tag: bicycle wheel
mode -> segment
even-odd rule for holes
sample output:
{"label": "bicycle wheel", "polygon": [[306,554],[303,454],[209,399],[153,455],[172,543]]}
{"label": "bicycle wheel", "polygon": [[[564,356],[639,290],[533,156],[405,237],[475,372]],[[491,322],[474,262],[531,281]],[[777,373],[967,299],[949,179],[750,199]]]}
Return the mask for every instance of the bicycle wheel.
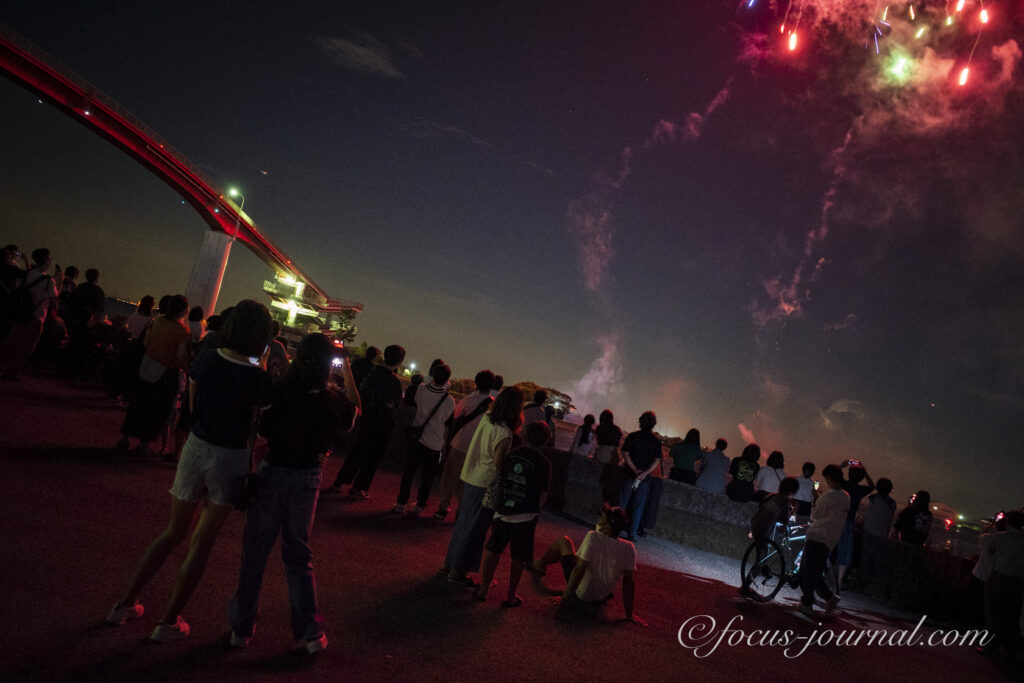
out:
{"label": "bicycle wheel", "polygon": [[785,573],[785,560],[781,547],[773,541],[762,541],[763,556],[758,561],[757,542],[752,542],[744,554],[741,566],[741,582],[750,589],[749,597],[760,602],[772,600],[781,589],[784,583]]}

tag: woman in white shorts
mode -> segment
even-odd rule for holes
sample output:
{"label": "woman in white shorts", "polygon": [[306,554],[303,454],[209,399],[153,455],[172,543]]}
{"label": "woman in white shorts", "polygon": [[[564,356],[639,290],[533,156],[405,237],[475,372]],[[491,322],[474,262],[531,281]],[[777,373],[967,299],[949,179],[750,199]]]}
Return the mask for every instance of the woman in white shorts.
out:
{"label": "woman in white shorts", "polygon": [[121,598],[110,611],[107,621],[118,626],[143,615],[144,609],[137,599],[143,588],[164,564],[171,553],[187,537],[197,511],[202,508],[191,539],[189,552],[178,575],[167,610],[151,636],[152,640],[163,642],[188,636],[190,628],[180,614],[200,580],[217,537],[232,508],[232,503],[242,479],[249,470],[249,442],[258,410],[270,402],[271,379],[258,363],[270,342],[271,320],[267,307],[253,300],[243,300],[230,313],[221,331],[221,348],[204,350],[190,368],[189,399],[193,414],[192,428],[181,454],[172,488],[170,519],[166,528],[148,548]]}

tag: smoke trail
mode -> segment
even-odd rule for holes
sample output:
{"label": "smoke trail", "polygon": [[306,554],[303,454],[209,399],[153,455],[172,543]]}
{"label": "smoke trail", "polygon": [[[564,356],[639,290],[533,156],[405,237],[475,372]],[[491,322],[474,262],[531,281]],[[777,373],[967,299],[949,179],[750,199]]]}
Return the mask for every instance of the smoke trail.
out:
{"label": "smoke trail", "polygon": [[689,113],[683,125],[667,120],[659,120],[641,143],[624,147],[619,158],[619,169],[612,175],[602,172],[593,175],[592,186],[587,194],[571,203],[567,210],[568,232],[576,242],[585,287],[599,297],[599,316],[606,321],[604,328],[609,331],[597,338],[600,354],[575,386],[573,395],[576,405],[583,407],[594,406],[622,393],[621,382],[622,375],[620,346],[622,337],[613,307],[607,294],[608,268],[615,256],[614,241],[615,233],[612,209],[614,197],[629,177],[636,152],[675,142],[678,138],[689,142],[699,138],[708,119],[716,110],[727,102],[733,78],[731,76],[702,111]]}
{"label": "smoke trail", "polygon": [[829,230],[829,215],[834,207],[839,185],[846,176],[846,168],[843,162],[843,158],[850,144],[854,131],[858,124],[859,118],[850,127],[845,134],[843,143],[832,151],[832,178],[829,186],[823,196],[818,226],[805,235],[803,252],[800,260],[788,282],[784,283],[781,276],[763,283],[765,291],[771,301],[771,308],[754,310],[752,316],[754,324],[759,328],[763,328],[773,322],[801,316],[808,293],[802,285],[809,262],[814,262],[811,278],[819,274],[825,263],[824,258],[814,259],[815,248],[827,238]]}

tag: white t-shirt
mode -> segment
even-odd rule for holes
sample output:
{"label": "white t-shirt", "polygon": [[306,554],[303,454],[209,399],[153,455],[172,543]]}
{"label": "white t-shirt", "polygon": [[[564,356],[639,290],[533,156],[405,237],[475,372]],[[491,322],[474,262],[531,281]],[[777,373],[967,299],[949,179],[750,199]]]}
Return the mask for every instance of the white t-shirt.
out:
{"label": "white t-shirt", "polygon": [[813,491],[814,483],[811,478],[800,475],[802,476],[796,478],[799,484],[798,490],[794,496],[794,499],[798,501],[809,502],[813,502]]}
{"label": "white t-shirt", "polygon": [[490,416],[486,416],[480,422],[473,435],[461,473],[461,480],[471,485],[483,488],[489,486],[497,471],[494,456],[498,444],[505,439],[509,439],[512,434],[508,427],[500,423],[496,424],[491,421]]}
{"label": "white t-shirt", "polygon": [[777,493],[781,482],[787,476],[783,468],[777,468],[763,467],[757,473],[754,483],[756,490],[772,493]]}
{"label": "white t-shirt", "polygon": [[811,517],[812,521],[807,531],[807,540],[813,540],[823,543],[831,550],[837,544],[845,524],[850,504],[849,494],[842,490],[830,490],[819,498],[813,509]]}
{"label": "white t-shirt", "polygon": [[[416,405],[417,413],[412,422],[413,426],[424,426],[423,433],[419,440],[422,445],[433,451],[440,451],[444,445],[444,424],[455,411],[455,404],[450,395],[446,395],[445,390],[431,382],[420,387],[416,394]],[[440,400],[444,402],[439,405]]]}
{"label": "white t-shirt", "polygon": [[51,277],[48,282],[39,282],[40,278],[47,278],[47,274],[32,268],[24,278],[24,285],[28,287],[34,303],[32,318],[40,322],[44,322],[48,311],[48,305],[51,297],[58,297],[57,285]]}
{"label": "white t-shirt", "polygon": [[589,602],[604,600],[612,591],[625,571],[636,571],[636,550],[634,544],[624,539],[613,538],[596,531],[588,532],[576,554],[578,559],[590,562],[587,570],[576,590],[576,595],[579,599]]}
{"label": "white t-shirt", "polygon": [[[453,439],[451,445],[452,449],[460,451],[464,453],[468,451],[472,438],[477,427],[486,412],[486,410],[478,415],[461,429]],[[455,419],[471,413],[485,400],[491,396],[487,393],[475,392],[462,399],[456,407],[454,415]]]}
{"label": "white t-shirt", "polygon": [[150,316],[142,314],[135,310],[129,317],[126,324],[132,339],[139,339],[142,335],[146,327],[151,320]]}

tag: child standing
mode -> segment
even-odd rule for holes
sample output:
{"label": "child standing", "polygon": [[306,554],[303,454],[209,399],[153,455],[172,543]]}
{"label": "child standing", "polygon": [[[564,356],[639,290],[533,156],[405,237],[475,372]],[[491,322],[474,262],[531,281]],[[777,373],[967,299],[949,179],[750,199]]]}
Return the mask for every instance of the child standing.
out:
{"label": "child standing", "polygon": [[800,611],[807,616],[814,616],[813,604],[815,591],[825,602],[825,614],[832,613],[839,601],[839,597],[833,594],[824,580],[824,572],[829,554],[838,542],[844,526],[850,506],[850,497],[843,489],[844,481],[842,470],[834,465],[828,465],[821,471],[830,490],[819,498],[812,512],[812,520],[807,532],[807,538],[800,571],[802,595]]}
{"label": "child standing", "polygon": [[511,559],[508,592],[502,607],[517,607],[522,605],[522,598],[515,593],[524,568],[533,558],[535,530],[540,511],[546,499],[550,480],[550,465],[540,450],[550,439],[550,430],[546,423],[537,421],[528,424],[525,429],[527,445],[513,450],[509,455],[501,472],[501,488],[489,538],[486,546],[480,586],[474,591],[474,597],[481,602],[485,600],[501,555],[507,545],[511,545]]}

